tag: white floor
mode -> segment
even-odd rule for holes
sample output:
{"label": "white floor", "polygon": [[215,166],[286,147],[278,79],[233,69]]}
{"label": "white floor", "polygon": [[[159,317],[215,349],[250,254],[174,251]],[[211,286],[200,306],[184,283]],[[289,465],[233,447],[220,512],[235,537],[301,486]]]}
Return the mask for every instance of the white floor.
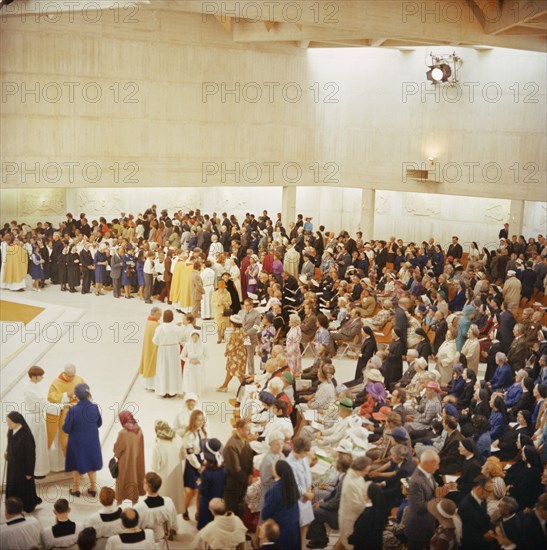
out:
{"label": "white floor", "polygon": [[[114,299],[108,291],[104,296],[73,294],[60,291],[59,286],[50,286],[39,293],[31,292],[29,283],[27,292],[0,291],[0,298],[4,300],[19,301],[43,307],[63,306],[81,309],[81,316],[76,325],[49,348],[37,363],[46,371],[44,382],[47,388],[66,363],[75,363],[78,372],[90,386],[94,401],[101,406],[103,417],[102,433],[104,469],[98,474],[99,485],[114,485],[107,468],[118,429],[117,414],[123,407],[130,408],[140,423],[144,431],[146,450],[146,465],[150,464],[150,456],[155,436],[153,427],[155,419],[162,418],[171,424],[182,403],[182,398],[162,399],[143,389],[142,381],[137,375],[139,366],[144,326],[151,306],[138,299]],[[217,437],[224,442],[231,436],[232,407],[228,403],[237,388],[236,381],[232,382],[229,394],[218,393],[214,390],[223,382],[225,371],[224,344],[218,345],[210,322],[203,322],[208,358],[205,369],[203,401],[207,411],[209,436]],[[89,497],[76,499],[68,496],[69,478],[61,476],[63,480],[41,485],[43,503],[35,514],[45,526],[53,524],[52,504],[58,497],[70,498],[73,520],[82,520],[100,506]],[[3,415],[0,436],[2,456],[6,438],[5,414],[21,403],[20,382],[3,398],[2,409]],[[170,548],[189,548],[189,543],[196,531],[194,521],[186,522],[179,516],[180,532],[176,541],[170,544]],[[355,360],[334,359],[339,383],[353,377]],[[312,360],[308,357],[303,360],[304,368],[310,365]],[[176,313],[176,321],[183,317]]]}

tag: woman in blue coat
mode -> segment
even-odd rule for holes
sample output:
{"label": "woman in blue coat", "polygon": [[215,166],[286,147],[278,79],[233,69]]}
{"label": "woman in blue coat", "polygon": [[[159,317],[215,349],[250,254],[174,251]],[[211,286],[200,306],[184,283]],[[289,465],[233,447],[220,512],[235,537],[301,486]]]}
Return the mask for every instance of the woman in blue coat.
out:
{"label": "woman in blue coat", "polygon": [[101,244],[98,251],[95,253],[94,260],[94,264],[95,268],[94,271],[96,288],[95,289],[95,295],[103,295],[102,288],[106,281],[106,276],[107,274],[106,267],[108,264],[108,258],[106,252],[106,248],[107,248],[105,244]]}
{"label": "woman in blue coat", "polygon": [[277,541],[277,547],[286,550],[300,550],[301,546],[300,539],[300,525],[298,501],[299,499],[299,490],[291,466],[285,461],[279,460],[274,467],[274,476],[278,479],[266,493],[262,515],[262,520],[274,519],[281,528],[280,538]]}
{"label": "woman in blue coat", "polygon": [[197,527],[199,531],[214,519],[209,509],[209,503],[214,498],[223,498],[227,471],[223,464],[222,444],[217,438],[205,440],[203,447],[203,453],[205,461],[204,468],[201,473],[199,485],[199,509]]}
{"label": "woman in blue coat", "polygon": [[492,441],[497,440],[504,436],[508,428],[509,422],[504,399],[499,395],[494,398],[492,405],[492,411],[489,418],[490,432]]}
{"label": "woman in blue coat", "polygon": [[81,475],[87,473],[89,478],[88,494],[93,497],[97,495],[96,484],[96,471],[102,469],[103,463],[98,429],[102,424],[102,419],[98,405],[92,403],[88,384],[79,384],[75,386],[74,393],[79,402],[70,408],[62,427],[63,431],[69,435],[66,453],[65,471],[72,471],[73,482],[69,494],[80,497]]}

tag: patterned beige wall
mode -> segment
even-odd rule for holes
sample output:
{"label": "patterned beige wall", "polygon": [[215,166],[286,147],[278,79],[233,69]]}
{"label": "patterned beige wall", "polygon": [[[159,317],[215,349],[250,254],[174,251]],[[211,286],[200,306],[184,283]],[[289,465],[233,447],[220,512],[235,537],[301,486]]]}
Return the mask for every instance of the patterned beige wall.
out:
{"label": "patterned beige wall", "polygon": [[[375,48],[322,50],[283,46],[235,43],[216,20],[167,10],[168,3],[155,1],[143,6],[127,22],[117,10],[104,10],[99,22],[92,23],[75,13],[72,21],[66,13],[58,20],[12,17],[3,20],[0,41],[2,90],[0,131],[2,172],[0,181],[4,188],[129,188],[293,185],[366,188],[545,201],[546,178],[545,153],[545,56],[534,52],[457,50],[464,60],[458,101],[444,87],[437,97],[425,80],[426,47],[410,52]],[[404,166],[426,163],[429,156],[436,158],[431,175],[441,183],[425,183],[405,178]],[[409,201],[404,209],[424,209]],[[435,216],[435,204],[425,209]],[[101,198],[90,196],[92,206]]]}

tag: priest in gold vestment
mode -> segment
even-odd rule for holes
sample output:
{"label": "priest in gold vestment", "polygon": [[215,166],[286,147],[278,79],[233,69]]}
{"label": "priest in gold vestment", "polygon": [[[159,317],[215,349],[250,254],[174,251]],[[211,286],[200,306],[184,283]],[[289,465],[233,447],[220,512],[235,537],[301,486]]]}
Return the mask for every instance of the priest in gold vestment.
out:
{"label": "priest in gold vestment", "polygon": [[53,404],[59,404],[63,407],[58,407],[59,414],[53,414],[55,407],[50,404],[47,408],[46,421],[47,425],[48,447],[50,449],[57,434],[59,435],[59,440],[63,454],[65,454],[68,440],[68,435],[61,428],[68,412],[69,408],[77,403],[78,401],[74,394],[74,389],[77,384],[81,384],[86,382],[80,376],[76,375],[76,369],[74,365],[70,364],[65,366],[64,370],[51,384],[48,394],[48,401]]}
{"label": "priest in gold vestment", "polygon": [[152,340],[162,314],[161,308],[156,306],[151,308],[150,314],[147,320],[144,333],[141,360],[139,371],[144,380],[145,388],[152,391],[156,388],[154,386],[156,370],[157,351],[157,347]]}

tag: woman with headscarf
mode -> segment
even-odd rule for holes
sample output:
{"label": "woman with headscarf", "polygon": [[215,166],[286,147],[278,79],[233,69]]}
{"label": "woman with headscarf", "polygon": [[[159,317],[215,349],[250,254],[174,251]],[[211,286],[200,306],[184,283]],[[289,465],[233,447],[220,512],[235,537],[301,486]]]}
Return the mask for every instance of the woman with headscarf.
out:
{"label": "woman with headscarf", "polygon": [[122,428],[119,432],[117,439],[114,445],[114,455],[118,461],[118,467],[119,473],[116,479],[116,499],[119,505],[126,499],[131,500],[134,505],[141,496],[145,495],[144,484],[145,469],[144,454],[144,440],[142,430],[130,411],[124,410],[119,413],[118,417]]}
{"label": "woman with headscarf", "polygon": [[517,447],[517,441],[520,434],[526,435],[530,437],[533,435],[534,430],[531,418],[531,413],[526,410],[522,410],[517,413],[516,420],[516,425],[510,428],[504,436],[497,441],[494,442],[494,446],[499,448],[499,452],[494,453],[499,459],[504,461],[514,459],[520,450]]}
{"label": "woman with headscarf", "polygon": [[201,529],[214,520],[209,508],[209,503],[214,498],[223,498],[227,472],[224,466],[222,443],[217,439],[213,438],[205,441],[202,447],[204,459],[204,467],[201,473],[201,482],[199,486],[199,507],[197,528]]}
{"label": "woman with headscarf", "polygon": [[421,327],[416,329],[415,333],[416,337],[421,338],[416,346],[416,350],[418,351],[419,356],[425,358],[427,361],[432,352],[431,350],[431,346],[429,338],[423,329]]}
{"label": "woman with headscarf", "polygon": [[384,378],[384,382],[386,389],[390,390],[401,378],[403,373],[403,344],[401,340],[401,331],[398,327],[397,328],[392,329],[392,341],[387,347],[388,354],[382,365],[380,370]]}
{"label": "woman with headscarf", "polygon": [[466,293],[466,286],[464,282],[460,280],[461,281],[455,281],[455,284],[459,285],[459,289],[455,296],[449,303],[449,308],[451,312],[460,311],[468,307],[473,307],[471,306],[464,306],[467,298]]}
{"label": "woman with headscarf", "polygon": [[5,457],[7,464],[5,495],[6,499],[12,497],[19,497],[23,502],[24,512],[31,513],[42,501],[37,495],[35,485],[34,471],[35,467],[35,443],[32,433],[23,416],[15,410],[7,414],[8,439]]}
{"label": "woman with headscarf", "polygon": [[490,479],[493,485],[493,493],[488,497],[487,504],[487,512],[490,517],[497,516],[499,517],[499,510],[498,506],[499,500],[505,496],[507,492],[507,488],[504,480],[505,474],[502,464],[498,458],[490,456],[483,465],[481,469],[481,473]]}
{"label": "woman with headscarf", "polygon": [[184,507],[183,493],[180,489],[183,481],[183,475],[182,460],[184,460],[184,453],[182,447],[182,440],[169,425],[165,420],[156,420],[155,425],[156,441],[152,451],[151,470],[159,475],[162,480],[162,496],[166,496],[171,498],[178,513],[183,513]]}
{"label": "woman with headscarf", "polygon": [[260,271],[260,267],[258,263],[258,259],[256,255],[252,255],[249,259],[249,264],[245,271],[246,279],[246,290],[247,294],[255,294],[258,282],[258,278]]}
{"label": "woman with headscarf", "polygon": [[543,491],[543,486],[541,481],[543,470],[542,463],[537,450],[533,445],[526,445],[522,449],[519,459],[514,465],[510,467],[506,474],[506,482],[509,486],[509,494],[516,499],[519,504],[519,509],[534,508],[537,499]]}
{"label": "woman with headscarf", "polygon": [[211,299],[211,304],[213,309],[213,313],[217,331],[217,343],[219,344],[224,341],[225,332],[229,325],[229,315],[225,315],[226,310],[229,310],[232,306],[232,298],[229,292],[226,288],[226,283],[222,278],[218,282],[217,288],[214,292]]}
{"label": "woman with headscarf", "polygon": [[362,330],[363,332],[363,340],[355,371],[355,380],[363,379],[363,370],[366,366],[371,358],[376,352],[378,348],[373,330],[368,326],[363,326]]}
{"label": "woman with headscarf", "polygon": [[475,443],[471,438],[467,438],[460,441],[458,451],[464,458],[461,470],[461,474],[456,483],[460,500],[470,492],[473,486],[475,478],[481,473],[482,459]]}
{"label": "woman with headscarf", "polygon": [[71,495],[80,497],[81,475],[87,473],[89,480],[88,494],[93,497],[97,495],[96,482],[96,471],[101,470],[103,465],[101,447],[99,436],[99,429],[103,423],[99,407],[91,401],[90,387],[86,383],[75,385],[74,394],[78,401],[76,405],[70,407],[62,427],[63,431],[69,435],[66,452],[65,471],[72,471],[72,489],[68,490]]}

